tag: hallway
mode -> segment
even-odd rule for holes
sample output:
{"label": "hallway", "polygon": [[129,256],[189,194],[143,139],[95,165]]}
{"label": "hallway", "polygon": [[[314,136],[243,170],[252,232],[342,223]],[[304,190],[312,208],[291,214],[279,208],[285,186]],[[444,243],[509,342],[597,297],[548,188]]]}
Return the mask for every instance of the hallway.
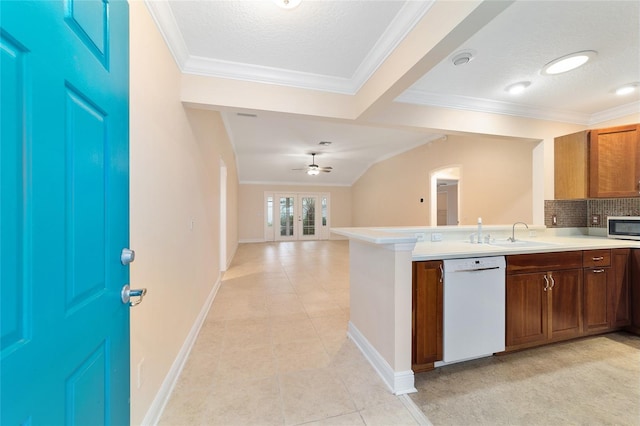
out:
{"label": "hallway", "polygon": [[228,271],[224,274],[223,281],[179,380],[160,420],[159,425],[407,425],[426,424],[426,420],[406,396],[393,396],[352,341],[346,337],[349,307],[348,241],[309,241],[300,242],[241,244]]}

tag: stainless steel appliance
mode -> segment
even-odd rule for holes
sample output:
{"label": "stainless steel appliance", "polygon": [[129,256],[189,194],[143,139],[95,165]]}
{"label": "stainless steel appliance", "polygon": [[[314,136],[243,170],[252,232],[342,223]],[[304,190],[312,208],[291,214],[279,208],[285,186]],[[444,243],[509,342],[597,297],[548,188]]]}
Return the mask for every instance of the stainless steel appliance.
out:
{"label": "stainless steel appliance", "polygon": [[505,256],[490,257],[447,260],[443,261],[444,271],[443,294],[444,303],[443,312],[443,363],[449,363],[491,355],[505,350]]}
{"label": "stainless steel appliance", "polygon": [[640,240],[640,216],[611,216],[607,218],[607,236],[610,238]]}

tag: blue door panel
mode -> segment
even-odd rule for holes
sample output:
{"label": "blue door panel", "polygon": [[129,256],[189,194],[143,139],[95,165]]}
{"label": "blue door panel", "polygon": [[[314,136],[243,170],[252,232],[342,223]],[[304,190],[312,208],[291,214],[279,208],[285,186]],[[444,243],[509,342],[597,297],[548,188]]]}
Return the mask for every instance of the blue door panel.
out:
{"label": "blue door panel", "polygon": [[129,269],[119,261],[121,249],[129,246],[128,201],[128,89],[128,4],[124,1],[81,0],[0,1],[0,20],[2,89],[1,98],[1,227],[0,231],[1,279],[1,363],[0,424],[129,424],[129,307],[120,301],[120,289],[129,281]]}

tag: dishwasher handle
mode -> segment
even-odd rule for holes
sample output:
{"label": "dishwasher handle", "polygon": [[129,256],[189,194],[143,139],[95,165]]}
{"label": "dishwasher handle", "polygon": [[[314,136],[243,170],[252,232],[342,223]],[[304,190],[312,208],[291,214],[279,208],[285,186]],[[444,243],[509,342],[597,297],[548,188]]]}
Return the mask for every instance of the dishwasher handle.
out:
{"label": "dishwasher handle", "polygon": [[470,272],[487,271],[492,270],[503,269],[499,266],[496,266],[494,267],[475,268],[469,269],[462,269],[454,271],[452,272]]}

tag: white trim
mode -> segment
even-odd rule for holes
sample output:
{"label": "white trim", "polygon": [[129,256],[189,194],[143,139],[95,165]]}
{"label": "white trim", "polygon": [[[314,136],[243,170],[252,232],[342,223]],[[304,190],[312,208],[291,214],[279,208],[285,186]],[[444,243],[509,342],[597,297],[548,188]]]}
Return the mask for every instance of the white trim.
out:
{"label": "white trim", "polygon": [[248,243],[262,243],[267,242],[266,240],[262,239],[257,239],[253,238],[255,239],[241,239],[237,242],[241,244]]}
{"label": "white trim", "polygon": [[414,89],[409,89],[395,99],[395,102],[414,104],[480,112],[500,114],[521,117],[581,124],[585,125],[589,123],[591,116],[590,114],[564,110],[529,106],[507,102],[466,96],[433,93]]}
{"label": "white trim", "polygon": [[421,426],[433,426],[433,425],[419,407],[415,403],[407,394],[403,394],[398,396],[399,399],[410,413],[416,422]]}
{"label": "white trim", "polygon": [[633,114],[640,113],[640,101],[636,101],[631,103],[612,108],[593,114],[589,123],[590,125],[594,125],[602,122],[611,120]]}
{"label": "white trim", "polygon": [[179,68],[183,71],[184,65],[189,58],[188,50],[172,11],[167,0],[145,0],[144,2],[164,39],[171,53]]}
{"label": "white trim", "polygon": [[213,301],[220,287],[222,275],[221,273],[210,292],[187,337],[173,363],[154,399],[151,404],[141,424],[142,425],[156,425],[160,419],[163,412],[182,371],[192,348],[195,343],[201,328],[211,307]]}
{"label": "white trim", "polygon": [[370,343],[351,321],[349,321],[347,333],[348,337],[353,341],[376,371],[393,394],[398,395],[409,393],[417,392],[414,380],[414,374],[412,370],[399,372],[395,372],[388,363]]}
{"label": "white trim", "polygon": [[225,78],[317,90],[351,95],[355,95],[413,29],[435,2],[406,2],[358,67],[352,76],[346,77],[323,75],[265,66],[227,61],[190,55],[182,34],[167,0],[144,0],[180,70],[184,73]]}

